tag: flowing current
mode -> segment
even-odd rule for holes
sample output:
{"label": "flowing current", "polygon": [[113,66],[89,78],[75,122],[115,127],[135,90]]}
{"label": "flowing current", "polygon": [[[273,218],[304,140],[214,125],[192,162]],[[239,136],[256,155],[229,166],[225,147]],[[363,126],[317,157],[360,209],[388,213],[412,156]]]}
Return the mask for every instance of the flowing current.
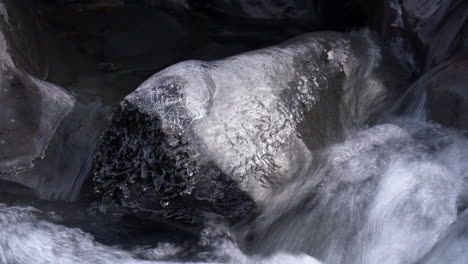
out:
{"label": "flowing current", "polygon": [[[0,205],[0,263],[10,264],[87,263],[292,263],[441,263],[448,259],[460,264],[468,261],[468,257],[464,250],[468,237],[465,231],[466,213],[462,213],[467,202],[468,152],[468,141],[460,132],[427,122],[424,115],[425,96],[412,96],[404,115],[398,118],[388,118],[372,127],[353,133],[346,140],[323,149],[300,172],[295,179],[274,193],[250,223],[230,229],[220,221],[213,220],[198,234],[198,241],[191,244],[163,242],[155,234],[151,245],[139,245],[139,241],[131,241],[132,246],[123,246],[118,243],[107,244],[99,241],[90,232],[65,224],[60,214],[27,206]],[[425,88],[415,85],[407,96],[420,93]]]}
{"label": "flowing current", "polygon": [[[310,167],[304,169],[301,176],[274,196],[250,227],[229,231],[219,223],[203,230],[198,245],[203,244],[210,252],[197,253],[196,259],[203,263],[320,263],[317,258],[326,263],[417,263],[426,256],[427,263],[441,263],[431,260],[443,254],[462,254],[455,249],[466,244],[466,238],[456,236],[457,228],[464,230],[464,225],[448,231],[465,203],[466,188],[468,143],[464,136],[447,128],[413,119],[397,119],[356,133],[344,142],[333,145],[322,151],[320,157],[310,163]],[[173,263],[169,259],[176,259],[182,249],[176,245],[161,243],[156,246],[127,249],[107,246],[95,241],[92,235],[79,229],[63,226],[55,217],[31,207],[0,205],[0,263]],[[247,238],[244,246],[236,244],[233,236]],[[448,244],[454,244],[448,252],[441,250]],[[437,244],[444,237],[442,244]]]}

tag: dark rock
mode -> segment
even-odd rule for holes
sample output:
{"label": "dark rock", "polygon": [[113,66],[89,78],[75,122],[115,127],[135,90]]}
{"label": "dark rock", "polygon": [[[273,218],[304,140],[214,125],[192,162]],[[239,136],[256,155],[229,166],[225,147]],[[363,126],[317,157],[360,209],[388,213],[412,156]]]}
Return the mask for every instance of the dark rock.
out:
{"label": "dark rock", "polygon": [[401,101],[400,105],[418,115],[424,113],[426,104],[425,99],[427,95],[429,111],[427,117],[432,120],[448,126],[467,130],[467,107],[466,103],[467,89],[465,84],[466,80],[466,59],[468,52],[468,2],[463,0],[450,0],[446,1],[432,0],[405,0],[401,1],[391,0],[369,2],[362,0],[362,6],[368,6],[369,25],[380,33],[382,37],[386,39],[392,48],[394,53],[408,70],[413,72],[416,81],[408,90],[412,98],[418,97],[421,99],[411,100],[418,104],[406,105],[408,101]]}
{"label": "dark rock", "polygon": [[402,60],[406,60],[412,66],[414,70],[423,73],[456,55],[464,51],[468,46],[467,38],[468,36],[468,2],[463,0],[451,0],[447,1],[431,0],[407,0],[399,1],[395,0],[375,1],[368,3],[364,0],[362,5],[368,7],[369,21],[370,26],[378,31],[386,38],[390,41],[396,50],[395,52],[401,54]]}
{"label": "dark rock", "polygon": [[422,49],[422,57],[424,64],[424,68],[427,70],[433,67],[459,53],[468,47],[467,36],[468,38],[468,2],[463,0],[440,1],[416,0],[404,0],[402,8],[405,28],[413,33],[415,38],[419,43],[416,44],[417,51]]}
{"label": "dark rock", "polygon": [[428,92],[429,114],[430,119],[447,126],[457,128],[462,130],[468,133],[468,60],[450,60],[443,63],[431,70],[421,77],[422,80],[420,85],[424,85]]}

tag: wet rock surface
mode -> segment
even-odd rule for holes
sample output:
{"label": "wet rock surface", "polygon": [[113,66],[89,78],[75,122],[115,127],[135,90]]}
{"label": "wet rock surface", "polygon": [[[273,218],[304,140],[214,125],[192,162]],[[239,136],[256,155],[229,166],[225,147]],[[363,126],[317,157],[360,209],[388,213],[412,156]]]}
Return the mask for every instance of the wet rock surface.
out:
{"label": "wet rock surface", "polygon": [[[34,23],[21,16],[15,16],[21,7],[12,2],[3,3],[0,9],[2,17],[0,24],[0,94],[2,101],[0,108],[0,174],[14,173],[33,167],[33,163],[43,157],[45,151],[57,128],[63,119],[72,109],[75,99],[60,87],[41,80],[30,74],[41,74],[47,67],[37,46],[41,46],[40,42],[34,41],[38,33],[35,27],[27,27],[28,23]],[[27,43],[37,43],[36,47],[30,49],[24,48]]]}

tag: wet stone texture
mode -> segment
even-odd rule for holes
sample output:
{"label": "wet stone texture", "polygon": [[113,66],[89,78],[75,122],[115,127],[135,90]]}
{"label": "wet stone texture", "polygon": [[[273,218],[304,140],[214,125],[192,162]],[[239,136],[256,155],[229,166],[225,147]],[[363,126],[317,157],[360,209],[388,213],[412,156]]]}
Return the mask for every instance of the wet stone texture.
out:
{"label": "wet stone texture", "polygon": [[129,102],[125,102],[118,107],[112,118],[112,123],[109,128],[100,139],[94,158],[95,163],[94,180],[96,192],[100,194],[104,203],[109,204],[117,203],[127,208],[150,213],[154,217],[159,217],[166,220],[196,224],[200,224],[205,211],[223,215],[229,222],[236,222],[240,219],[245,218],[253,209],[254,205],[250,198],[238,188],[236,183],[227,177],[217,168],[208,164],[200,164],[198,157],[200,154],[193,150],[185,135],[179,131],[169,134],[162,131],[161,122],[157,116],[153,117],[141,112]]}

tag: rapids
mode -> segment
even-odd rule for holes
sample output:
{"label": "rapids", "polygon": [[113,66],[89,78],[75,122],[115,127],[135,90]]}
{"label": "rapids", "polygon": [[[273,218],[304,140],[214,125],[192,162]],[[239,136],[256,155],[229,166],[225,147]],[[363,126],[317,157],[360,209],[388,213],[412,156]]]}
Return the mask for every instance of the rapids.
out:
{"label": "rapids", "polygon": [[[466,178],[468,174],[468,141],[460,132],[427,122],[420,109],[425,106],[420,97],[415,97],[402,118],[385,117],[384,121],[372,127],[350,134],[346,140],[323,149],[295,179],[278,191],[268,200],[250,225],[236,227],[231,230],[222,223],[215,220],[200,232],[199,241],[187,246],[168,242],[156,243],[152,246],[121,247],[117,245],[108,246],[96,241],[91,233],[62,224],[60,215],[52,212],[43,212],[30,206],[0,206],[0,262],[9,264],[50,263],[180,263],[297,263],[350,263],[417,263],[425,257],[425,263],[441,263],[436,260],[446,254],[460,263],[466,260],[466,254],[458,248],[465,244],[467,239],[457,236],[464,230],[465,214],[454,227],[450,228],[465,205],[468,198]],[[193,253],[187,261],[177,258],[188,246]],[[452,244],[456,244],[455,249],[451,246],[449,251],[440,251]]]}

